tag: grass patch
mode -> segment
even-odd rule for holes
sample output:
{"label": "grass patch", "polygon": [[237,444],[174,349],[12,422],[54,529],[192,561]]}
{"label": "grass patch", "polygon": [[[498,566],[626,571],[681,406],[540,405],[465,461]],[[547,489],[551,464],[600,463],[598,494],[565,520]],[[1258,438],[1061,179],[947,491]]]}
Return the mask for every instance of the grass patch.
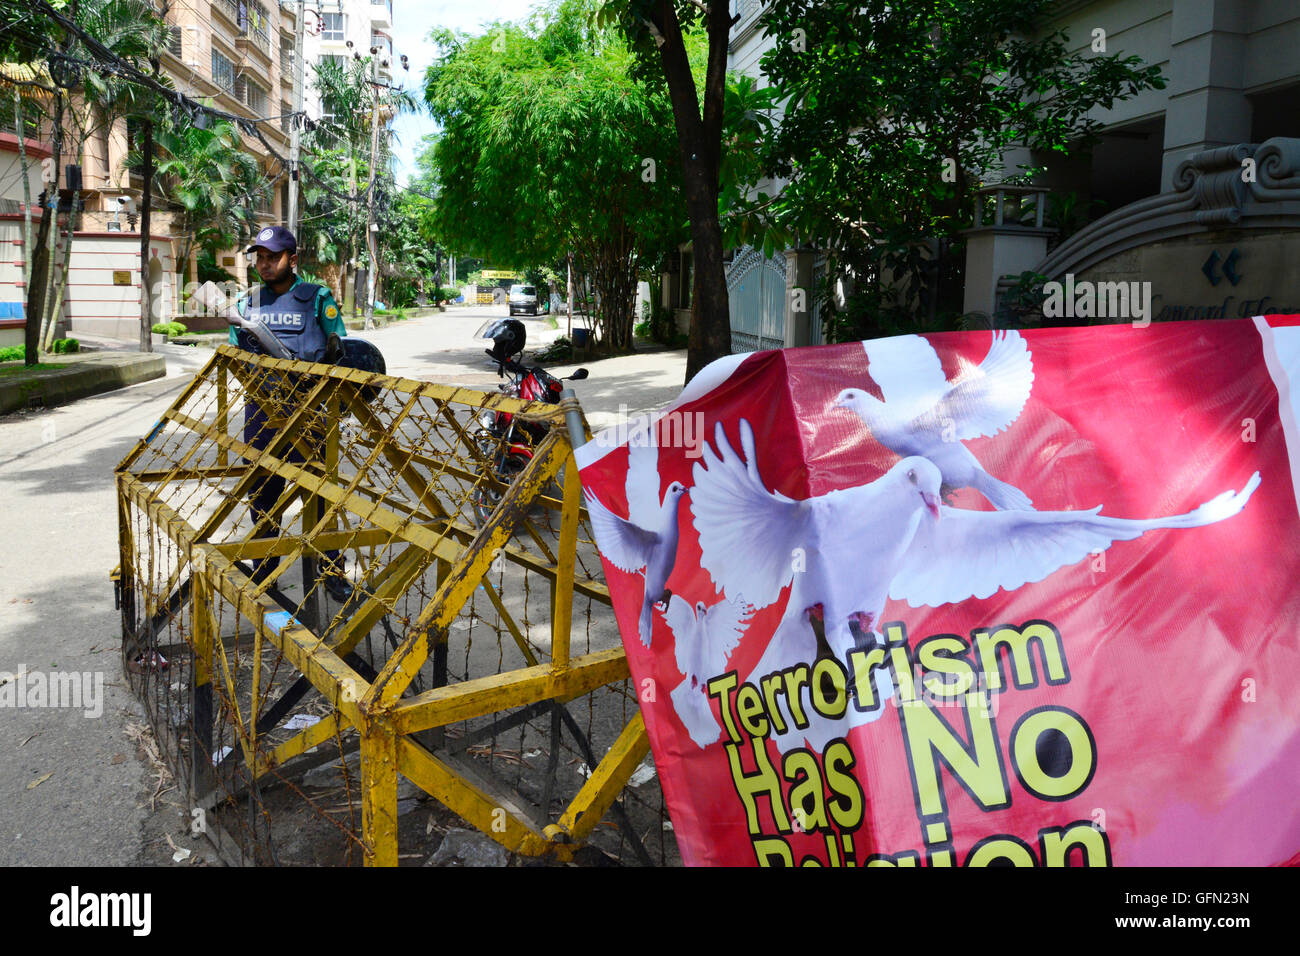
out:
{"label": "grass patch", "polygon": [[[80,351],[79,340],[71,338],[54,340],[49,351],[54,354],[60,354],[75,353]],[[15,361],[21,361],[25,359],[25,345],[19,345],[0,348],[0,363]]]}
{"label": "grass patch", "polygon": [[30,368],[18,362],[0,364],[0,377],[12,378],[21,376],[27,373],[37,375],[70,367],[66,364],[40,363]]}

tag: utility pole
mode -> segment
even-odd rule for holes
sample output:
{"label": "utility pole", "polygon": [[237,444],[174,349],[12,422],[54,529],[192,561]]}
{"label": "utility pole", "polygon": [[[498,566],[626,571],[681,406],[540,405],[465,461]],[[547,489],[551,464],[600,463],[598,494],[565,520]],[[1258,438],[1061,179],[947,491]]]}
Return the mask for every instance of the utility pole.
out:
{"label": "utility pole", "polygon": [[304,40],[305,0],[300,0],[296,5],[293,76],[293,115],[291,119],[289,176],[287,229],[297,235],[299,208],[299,172],[304,90]]}
{"label": "utility pole", "polygon": [[372,130],[368,192],[368,221],[366,237],[370,260],[370,268],[367,275],[367,283],[365,317],[365,329],[371,329],[375,326],[373,321],[377,273],[379,269],[377,227],[375,215],[375,185],[377,173],[377,160],[379,137],[379,95],[378,72],[378,48],[371,47],[372,99]]}
{"label": "utility pole", "polygon": [[567,286],[566,291],[567,297],[566,320],[566,333],[572,342],[572,329],[573,313],[574,291],[572,271],[573,259],[573,253],[571,250],[567,252]]}

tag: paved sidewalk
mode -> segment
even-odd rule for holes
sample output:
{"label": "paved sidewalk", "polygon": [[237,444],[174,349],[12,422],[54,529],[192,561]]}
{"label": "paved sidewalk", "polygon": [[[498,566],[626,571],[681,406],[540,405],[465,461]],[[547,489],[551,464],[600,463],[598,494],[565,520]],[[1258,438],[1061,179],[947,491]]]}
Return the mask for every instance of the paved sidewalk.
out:
{"label": "paved sidewalk", "polygon": [[52,407],[164,376],[167,372],[163,356],[116,350],[110,351],[92,351],[44,356],[38,369],[27,370],[19,363],[4,363],[4,374],[0,376],[0,415],[31,407]]}

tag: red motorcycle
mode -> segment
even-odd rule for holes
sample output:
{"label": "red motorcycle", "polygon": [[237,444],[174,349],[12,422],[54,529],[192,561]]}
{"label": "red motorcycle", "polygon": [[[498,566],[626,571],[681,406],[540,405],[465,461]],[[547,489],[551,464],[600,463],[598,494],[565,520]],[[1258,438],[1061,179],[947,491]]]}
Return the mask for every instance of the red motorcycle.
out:
{"label": "red motorcycle", "polygon": [[[481,527],[499,504],[502,492],[527,465],[550,425],[520,421],[512,413],[484,411],[476,437],[485,457],[491,459],[491,474],[500,484],[500,488],[487,481],[480,482],[472,497],[473,514]],[[498,376],[509,376],[509,380],[498,388],[506,394],[522,400],[559,404],[564,380],[577,381],[588,377],[587,369],[581,368],[563,379],[556,378],[539,366],[524,366],[518,360],[524,349],[526,334],[522,321],[505,319],[490,323],[482,337],[493,339],[494,347],[485,351],[498,363]]]}

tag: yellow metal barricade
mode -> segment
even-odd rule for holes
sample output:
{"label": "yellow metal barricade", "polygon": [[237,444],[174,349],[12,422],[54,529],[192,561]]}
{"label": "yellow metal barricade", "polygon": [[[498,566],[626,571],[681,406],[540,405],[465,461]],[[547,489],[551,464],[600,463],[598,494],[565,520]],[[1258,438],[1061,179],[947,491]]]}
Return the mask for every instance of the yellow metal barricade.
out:
{"label": "yellow metal barricade", "polygon": [[[261,862],[347,862],[387,865],[418,857],[425,834],[447,826],[430,814],[423,833],[409,833],[407,807],[431,797],[511,852],[568,859],[601,828],[605,851],[637,862],[675,862],[661,795],[624,788],[648,754],[648,743],[584,510],[569,437],[559,408],[471,390],[321,365],[270,359],[223,346],[117,468],[121,565],[116,580],[122,610],[125,666],[148,707],[155,735],[180,783],[194,823],[239,858]],[[509,448],[481,420],[498,412],[514,415],[518,426]],[[503,455],[527,464],[516,474],[499,467]]]}

